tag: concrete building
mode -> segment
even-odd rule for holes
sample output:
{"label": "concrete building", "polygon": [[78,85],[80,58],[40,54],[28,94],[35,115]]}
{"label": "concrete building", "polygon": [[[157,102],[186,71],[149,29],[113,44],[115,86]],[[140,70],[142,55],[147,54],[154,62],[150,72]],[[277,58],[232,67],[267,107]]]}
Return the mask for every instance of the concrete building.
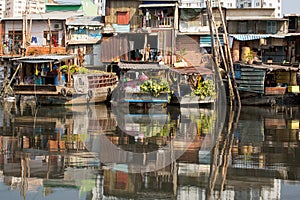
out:
{"label": "concrete building", "polygon": [[237,8],[274,8],[275,10],[275,17],[279,18],[282,17],[282,0],[237,0]]}
{"label": "concrete building", "polygon": [[[211,5],[214,7],[218,6],[218,1],[220,1],[221,6],[225,8],[274,8],[275,10],[275,15],[278,19],[282,17],[282,0],[211,0]],[[202,8],[206,7],[206,0],[179,0],[179,7],[184,8]]]}
{"label": "concrete building", "polygon": [[[184,8],[202,8],[206,7],[206,0],[179,0],[179,7]],[[237,0],[220,0],[220,4],[224,7],[229,8],[236,8],[237,3],[236,5]],[[212,6],[214,7],[218,6],[218,0],[212,0]]]}
{"label": "concrete building", "polygon": [[5,12],[4,17],[7,18],[18,17],[22,17],[23,11],[24,13],[27,7],[28,9],[28,13],[34,14],[45,13],[45,1],[43,0],[29,0],[25,1],[17,0],[6,0],[5,8]]}
{"label": "concrete building", "polygon": [[4,16],[5,10],[5,0],[0,0],[0,18],[1,20]]}

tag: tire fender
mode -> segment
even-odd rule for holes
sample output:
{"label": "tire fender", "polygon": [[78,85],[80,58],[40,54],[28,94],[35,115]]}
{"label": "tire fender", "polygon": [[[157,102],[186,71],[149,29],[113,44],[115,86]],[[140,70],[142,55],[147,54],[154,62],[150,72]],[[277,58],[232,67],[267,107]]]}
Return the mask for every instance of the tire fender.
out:
{"label": "tire fender", "polygon": [[67,94],[67,92],[65,88],[62,88],[60,92],[63,97],[64,95],[64,98]]}
{"label": "tire fender", "polygon": [[87,94],[89,99],[91,99],[93,96],[93,91],[92,90],[88,90],[88,93]]}

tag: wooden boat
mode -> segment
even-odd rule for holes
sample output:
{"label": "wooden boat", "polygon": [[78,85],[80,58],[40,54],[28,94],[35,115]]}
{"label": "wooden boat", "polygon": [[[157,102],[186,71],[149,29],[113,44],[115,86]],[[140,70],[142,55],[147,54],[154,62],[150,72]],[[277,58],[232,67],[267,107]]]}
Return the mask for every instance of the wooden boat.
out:
{"label": "wooden boat", "polygon": [[13,85],[13,91],[15,95],[24,96],[35,96],[39,104],[50,104],[67,105],[103,102],[108,100],[118,81],[118,76],[114,73],[95,70],[91,70],[71,64],[73,59],[76,58],[72,55],[40,55],[38,56],[27,56],[16,59],[13,60],[19,64],[17,69],[18,79],[17,83]]}
{"label": "wooden boat", "polygon": [[297,74],[300,70],[296,67],[291,66],[275,65],[268,65],[262,64],[258,65],[254,64],[239,64],[235,64],[235,73],[242,104],[245,105],[261,105],[288,104],[292,104],[297,103],[298,96],[299,90],[299,86],[297,82]]}
{"label": "wooden boat", "polygon": [[[168,82],[168,76],[169,66],[161,65],[157,62],[123,61],[119,62],[118,66],[121,72],[121,75],[118,89],[115,90],[112,101],[117,102],[127,103],[137,105],[143,105],[151,103],[159,104],[168,103],[169,101],[170,94]],[[154,89],[155,85],[159,85],[165,88],[160,91]],[[149,83],[149,88],[146,88],[147,83]],[[143,90],[143,83],[145,87]]]}
{"label": "wooden boat", "polygon": [[[183,106],[185,105],[200,104],[205,105],[203,104],[210,105],[216,101],[215,78],[214,79],[215,74],[211,69],[204,67],[176,67],[171,69],[176,73],[178,77],[176,77],[177,81],[173,81],[173,86],[172,88],[175,92],[175,94],[171,100],[171,104],[179,104]],[[206,87],[205,84],[209,84],[209,93],[205,94],[200,93],[201,87]],[[199,93],[196,92],[198,89]]]}
{"label": "wooden boat", "polygon": [[[182,105],[201,104],[210,105],[216,101],[216,91],[214,82],[215,78],[215,74],[211,68],[202,66],[200,67],[171,67],[153,62],[124,62],[119,62],[119,67],[121,71],[120,84],[118,91],[118,94],[114,95],[119,101],[137,105],[140,104],[144,106],[149,103],[154,104],[178,104]],[[158,88],[165,88],[165,89],[154,94],[155,89],[154,85],[158,82],[165,82]],[[201,90],[201,87],[209,87],[204,94],[200,92],[196,93]],[[145,82],[150,80],[149,86],[153,88],[147,88],[147,82]],[[146,88],[142,88],[146,85]]]}

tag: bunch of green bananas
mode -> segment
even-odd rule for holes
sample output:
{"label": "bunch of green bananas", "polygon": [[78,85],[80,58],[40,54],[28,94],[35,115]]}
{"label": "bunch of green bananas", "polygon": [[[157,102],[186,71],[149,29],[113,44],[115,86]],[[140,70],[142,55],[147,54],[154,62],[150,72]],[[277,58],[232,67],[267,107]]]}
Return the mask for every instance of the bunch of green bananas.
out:
{"label": "bunch of green bananas", "polygon": [[196,89],[192,91],[192,96],[198,96],[201,98],[199,99],[204,99],[206,97],[212,96],[212,97],[216,95],[214,84],[212,80],[203,80],[205,81],[201,82],[200,83]]}
{"label": "bunch of green bananas", "polygon": [[156,80],[150,79],[148,80],[147,80],[143,83],[140,86],[141,91],[148,92],[152,93],[154,97],[160,96],[158,95],[162,92],[166,92],[171,93],[169,85],[166,80],[162,80],[159,82]]}

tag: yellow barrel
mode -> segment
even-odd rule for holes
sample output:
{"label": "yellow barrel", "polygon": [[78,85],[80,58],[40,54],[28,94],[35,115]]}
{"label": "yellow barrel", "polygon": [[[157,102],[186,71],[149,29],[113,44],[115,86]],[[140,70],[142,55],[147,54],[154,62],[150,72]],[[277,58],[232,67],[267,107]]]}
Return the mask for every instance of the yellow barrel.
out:
{"label": "yellow barrel", "polygon": [[248,58],[247,58],[251,51],[250,47],[242,47],[242,52],[241,59],[243,62],[247,62]]}

